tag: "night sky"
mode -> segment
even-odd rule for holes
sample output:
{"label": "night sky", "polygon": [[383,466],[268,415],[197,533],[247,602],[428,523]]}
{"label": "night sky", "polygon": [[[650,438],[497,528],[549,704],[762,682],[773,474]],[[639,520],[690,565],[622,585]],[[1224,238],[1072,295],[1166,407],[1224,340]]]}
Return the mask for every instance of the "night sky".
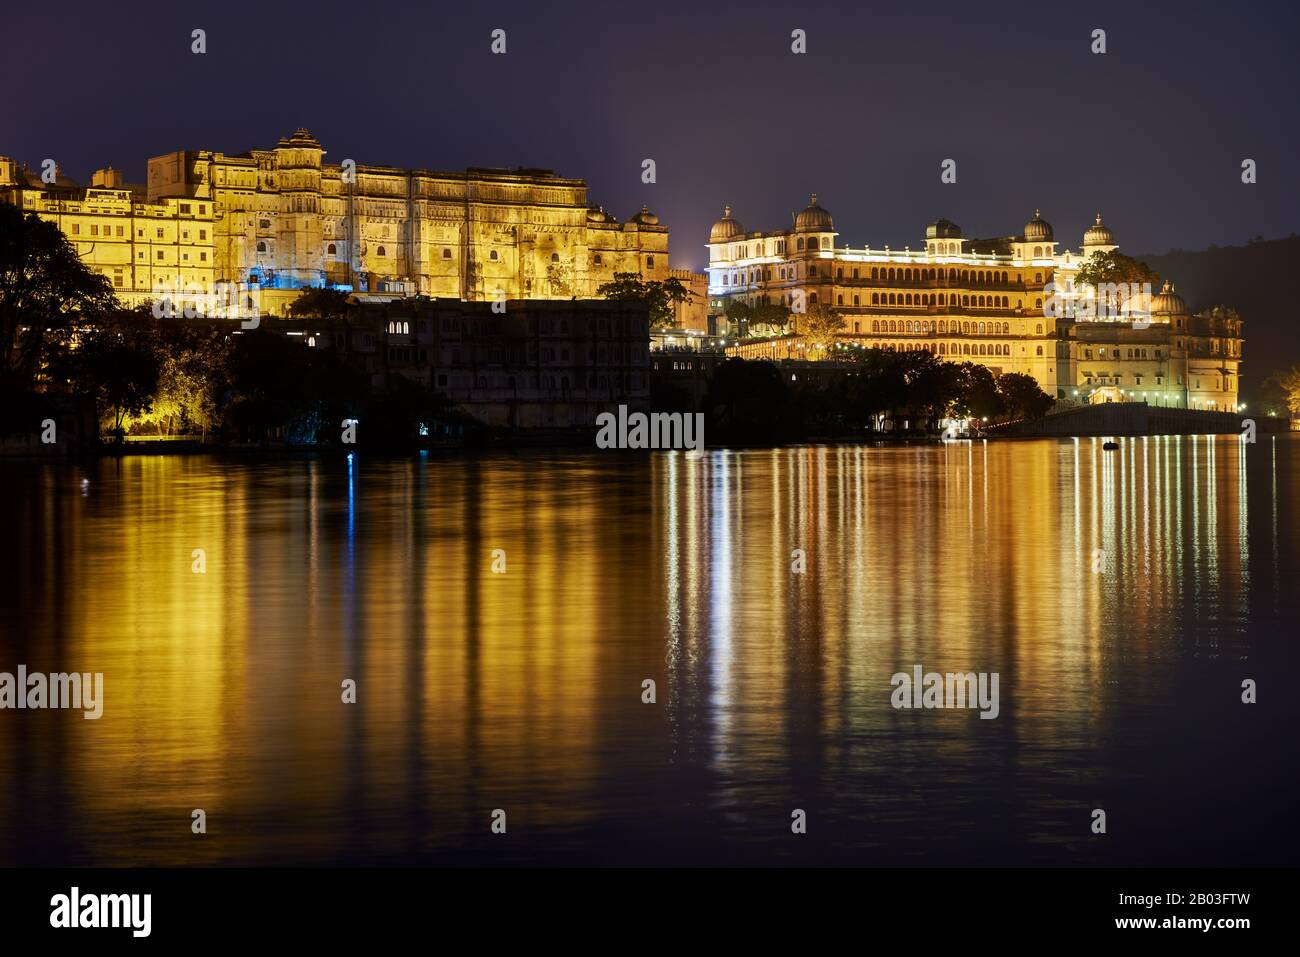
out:
{"label": "night sky", "polygon": [[[957,221],[969,237],[1015,233],[1038,206],[1071,248],[1098,209],[1129,254],[1287,236],[1300,226],[1300,191],[1295,188],[1300,137],[1295,120],[1297,4],[1175,3],[999,4],[627,3],[372,4],[356,2],[195,4],[134,2],[123,7],[76,1],[25,5],[5,11],[0,151],[34,166],[52,156],[79,182],[108,164],[143,182],[146,157],[181,148],[265,149],[301,125],[314,131],[330,159],[449,170],[473,166],[541,166],[589,181],[590,199],[623,218],[646,202],[672,230],[672,264],[700,268],[709,225],[727,201],[748,230],[782,228],[815,190],[836,221],[842,244],[920,246],[924,224],[942,215]],[[507,29],[508,54],[490,54],[490,31]],[[190,30],[207,30],[207,55],[190,53]],[[1258,184],[1240,183],[1241,160],[1258,161]],[[957,159],[957,184],[940,184],[940,162]],[[789,52],[794,28],[807,30],[808,54]],[[1091,30],[1106,29],[1108,53],[1091,54]],[[656,159],[658,183],[641,183],[641,161]]]}

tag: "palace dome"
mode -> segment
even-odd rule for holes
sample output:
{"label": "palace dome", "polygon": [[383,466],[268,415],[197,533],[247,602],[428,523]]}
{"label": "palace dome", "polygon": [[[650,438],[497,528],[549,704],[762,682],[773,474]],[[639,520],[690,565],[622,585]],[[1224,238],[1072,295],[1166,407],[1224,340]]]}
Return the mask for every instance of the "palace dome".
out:
{"label": "palace dome", "polygon": [[1024,240],[1028,242],[1041,241],[1052,242],[1054,237],[1052,226],[1041,217],[1040,210],[1036,209],[1034,218],[1025,225],[1024,232]]}
{"label": "palace dome", "polygon": [[610,218],[603,208],[604,207],[588,207],[587,214],[588,220],[592,222],[608,222]]}
{"label": "palace dome", "polygon": [[833,221],[830,213],[817,204],[817,194],[813,192],[808,206],[795,217],[795,230],[828,231],[833,229]]}
{"label": "palace dome", "polygon": [[643,205],[640,210],[626,221],[630,223],[635,223],[643,225],[658,225],[659,221],[657,215],[651,212],[647,206]]}
{"label": "palace dome", "polygon": [[1175,315],[1187,315],[1187,304],[1182,297],[1176,294],[1173,283],[1166,280],[1159,294],[1151,298],[1150,311],[1152,315],[1162,314]]}
{"label": "palace dome", "polygon": [[1101,214],[1097,213],[1094,224],[1085,231],[1083,238],[1084,247],[1099,245],[1115,245],[1114,235],[1110,229],[1102,224]]}
{"label": "palace dome", "polygon": [[946,219],[941,218],[926,227],[926,239],[955,239],[963,237],[961,228],[956,224]]}
{"label": "palace dome", "polygon": [[730,205],[725,205],[723,217],[712,225],[709,237],[709,243],[725,242],[743,235],[744,230],[740,222],[732,218],[732,211]]}

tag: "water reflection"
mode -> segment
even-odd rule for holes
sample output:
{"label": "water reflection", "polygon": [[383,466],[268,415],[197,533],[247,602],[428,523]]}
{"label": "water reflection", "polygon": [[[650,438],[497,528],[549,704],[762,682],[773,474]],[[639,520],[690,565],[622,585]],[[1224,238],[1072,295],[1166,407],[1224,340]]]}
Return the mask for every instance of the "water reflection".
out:
{"label": "water reflection", "polygon": [[[402,461],[134,457],[80,465],[6,462],[0,602],[0,668],[104,671],[106,715],[96,723],[53,712],[0,712],[0,863],[833,861],[869,863],[1250,863],[1284,858],[1294,833],[1258,830],[1294,799],[1295,759],[1278,763],[1289,704],[1254,714],[1237,702],[1241,677],[1293,665],[1299,445],[1287,437],[1125,439],[1114,453],[1092,439],[883,448],[835,446],[643,456],[559,453]],[[889,675],[917,664],[934,671],[999,671],[1002,716],[981,722],[971,713],[894,711],[889,705]],[[1100,842],[1087,833],[1088,810],[1101,805],[1126,825]],[[487,825],[492,808],[508,810],[509,840],[493,840]],[[809,811],[809,835],[793,841],[788,823],[793,807]],[[189,834],[191,809],[206,809],[210,834]],[[656,681],[657,704],[641,703],[644,680]],[[344,680],[356,681],[357,704],[341,702]],[[196,548],[206,552],[206,574],[192,571]]]}

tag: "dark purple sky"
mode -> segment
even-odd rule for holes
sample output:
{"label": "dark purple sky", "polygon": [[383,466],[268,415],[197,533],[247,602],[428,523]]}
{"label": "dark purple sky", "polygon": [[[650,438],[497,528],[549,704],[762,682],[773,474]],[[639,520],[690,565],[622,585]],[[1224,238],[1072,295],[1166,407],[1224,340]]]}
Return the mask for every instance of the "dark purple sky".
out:
{"label": "dark purple sky", "polygon": [[[0,78],[8,95],[0,112],[0,152],[34,164],[53,156],[74,179],[110,163],[143,181],[146,157],[181,148],[241,150],[268,146],[300,125],[315,132],[332,159],[455,170],[467,166],[542,166],[590,181],[590,198],[623,218],[645,202],[671,227],[674,265],[702,266],[707,228],[726,201],[748,229],[778,229],[815,189],[848,244],[919,245],[924,224],[945,215],[980,237],[1017,232],[1037,205],[1072,247],[1098,208],[1130,254],[1287,236],[1300,226],[1295,109],[1297,3],[1101,3],[1071,4],[750,2],[742,4],[503,2],[491,4],[321,2],[210,4],[134,2],[121,6],[75,1],[56,4],[28,3],[5,11]],[[1258,185],[1241,185],[1239,164],[1248,157],[1258,161]],[[508,54],[490,55],[489,33],[507,29]],[[190,54],[190,30],[207,30],[208,54]],[[958,183],[940,184],[940,162],[957,159]],[[657,160],[658,184],[641,184],[641,160]],[[807,30],[808,54],[790,53],[790,32]],[[1091,30],[1107,30],[1107,54],[1090,53]]]}

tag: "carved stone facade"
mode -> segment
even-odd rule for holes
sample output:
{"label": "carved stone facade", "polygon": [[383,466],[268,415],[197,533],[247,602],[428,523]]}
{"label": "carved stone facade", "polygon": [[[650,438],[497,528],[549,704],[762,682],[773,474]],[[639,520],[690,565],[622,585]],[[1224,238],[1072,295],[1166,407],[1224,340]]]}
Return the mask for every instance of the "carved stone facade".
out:
{"label": "carved stone facade", "polygon": [[648,279],[668,278],[668,229],[645,207],[623,223],[588,202],[586,182],[538,169],[503,170],[478,168],[452,173],[357,164],[349,159],[337,164],[324,162],[325,150],[302,128],[272,149],[236,154],[184,150],[148,160],[148,195],[151,202],[175,197],[212,198],[220,214],[216,237],[216,279],[231,282],[257,281],[265,290],[331,285],[363,292],[469,300],[589,298],[617,272],[637,273]]}
{"label": "carved stone facade", "polygon": [[[1097,289],[1074,286],[1074,278],[1091,255],[1117,250],[1114,234],[1097,216],[1077,251],[1059,248],[1052,227],[1037,211],[1019,234],[988,239],[968,239],[956,224],[942,219],[929,225],[918,249],[840,246],[832,218],[814,196],[789,230],[746,232],[727,206],[709,234],[709,296],[720,310],[733,298],[749,304],[781,303],[799,313],[818,305],[830,307],[845,320],[838,344],[899,351],[924,349],[951,361],[969,361],[987,366],[996,374],[1014,372],[1032,375],[1049,395],[1067,401],[1096,401],[1110,395],[1154,405],[1233,411],[1237,408],[1243,343],[1241,319],[1228,309],[1193,315],[1169,282],[1158,292],[1137,292],[1111,315],[1098,308]],[[729,345],[729,354],[750,358],[804,358],[811,354],[795,314],[793,335]]]}

